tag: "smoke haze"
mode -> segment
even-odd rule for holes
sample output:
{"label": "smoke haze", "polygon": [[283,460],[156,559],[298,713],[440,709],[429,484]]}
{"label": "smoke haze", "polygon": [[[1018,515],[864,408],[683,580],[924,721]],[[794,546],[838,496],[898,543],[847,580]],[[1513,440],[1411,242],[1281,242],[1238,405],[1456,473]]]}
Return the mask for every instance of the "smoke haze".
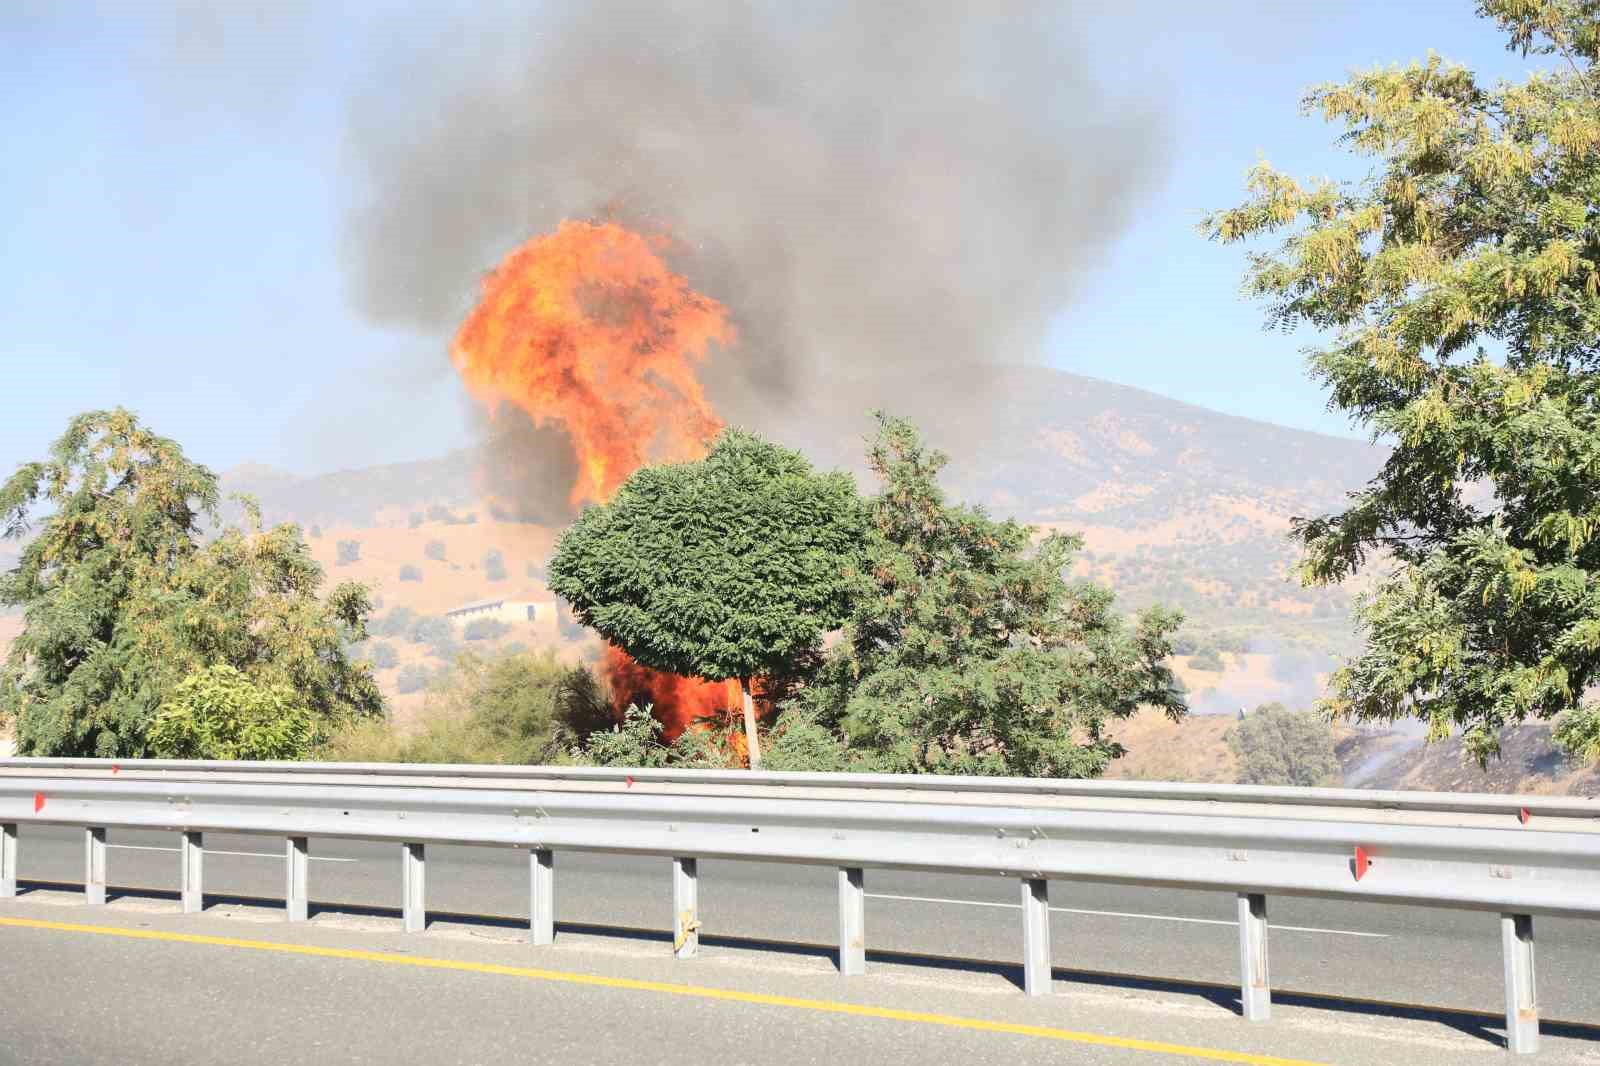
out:
{"label": "smoke haze", "polygon": [[[354,93],[346,152],[354,193],[344,238],[345,266],[353,302],[375,322],[432,332],[454,329],[476,298],[476,280],[514,246],[568,218],[605,218],[674,235],[673,264],[696,288],[731,308],[742,341],[707,368],[707,391],[725,417],[784,437],[783,423],[815,425],[796,397],[821,397],[857,419],[915,379],[925,391],[956,367],[1023,361],[1153,183],[1164,177],[1163,119],[1146,100],[1121,99],[1097,80],[1071,5],[882,4],[744,5],[692,3],[554,5],[534,14],[478,14],[407,27],[417,39],[385,41],[382,73]],[[963,402],[974,403],[970,372],[958,388]]]}

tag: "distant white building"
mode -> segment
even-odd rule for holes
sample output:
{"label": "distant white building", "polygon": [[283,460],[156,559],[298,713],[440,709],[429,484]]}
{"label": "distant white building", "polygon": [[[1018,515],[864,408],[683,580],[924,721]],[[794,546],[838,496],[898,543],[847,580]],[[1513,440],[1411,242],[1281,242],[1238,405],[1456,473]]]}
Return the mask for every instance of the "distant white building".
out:
{"label": "distant white building", "polygon": [[447,618],[459,625],[481,618],[491,619],[507,623],[533,623],[554,625],[556,621],[556,606],[553,600],[538,600],[501,598],[485,600],[466,604],[444,612]]}

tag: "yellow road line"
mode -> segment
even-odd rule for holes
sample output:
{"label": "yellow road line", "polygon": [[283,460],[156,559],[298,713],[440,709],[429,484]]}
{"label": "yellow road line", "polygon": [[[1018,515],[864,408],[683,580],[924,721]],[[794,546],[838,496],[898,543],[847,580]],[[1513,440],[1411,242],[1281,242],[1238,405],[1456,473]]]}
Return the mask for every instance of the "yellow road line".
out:
{"label": "yellow road line", "polygon": [[644,980],[371,951],[99,925],[0,917],[0,926],[111,936],[130,939],[226,947],[304,956],[343,959],[423,968],[499,975],[577,985],[648,992],[938,1026],[947,1028],[1027,1036],[1079,1044],[1180,1056],[1248,1066],[1321,1066],[1310,1061],[1029,1025],[831,1001]]}

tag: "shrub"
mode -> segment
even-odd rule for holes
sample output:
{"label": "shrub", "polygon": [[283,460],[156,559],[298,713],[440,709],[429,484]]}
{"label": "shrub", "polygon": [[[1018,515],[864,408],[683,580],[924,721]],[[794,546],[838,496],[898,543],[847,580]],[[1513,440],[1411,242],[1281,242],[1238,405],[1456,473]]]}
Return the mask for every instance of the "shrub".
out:
{"label": "shrub", "polygon": [[491,549],[484,557],[484,567],[487,580],[494,582],[505,581],[508,575],[504,562],[504,557],[498,549]]}
{"label": "shrub", "polygon": [[599,766],[644,767],[657,767],[667,765],[670,749],[659,740],[663,726],[654,718],[651,708],[631,704],[625,712],[624,720],[608,729],[595,731],[588,736],[583,753],[585,760]]}
{"label": "shrub", "polygon": [[450,510],[440,505],[432,505],[427,509],[426,516],[429,521],[441,522],[447,524],[456,524],[457,520]]}
{"label": "shrub", "polygon": [[171,696],[160,708],[146,735],[151,756],[164,758],[238,760],[293,760],[305,757],[315,740],[315,720],[311,711],[288,684],[261,685],[254,682],[229,664],[218,664],[192,672],[176,685]]}
{"label": "shrub", "polygon": [[1207,647],[1202,649],[1196,654],[1191,656],[1188,661],[1191,668],[1200,671],[1221,672],[1225,669],[1225,665],[1218,650],[1214,647]]}
{"label": "shrub", "polygon": [[782,713],[770,735],[764,742],[763,769],[777,771],[801,771],[838,772],[850,769],[849,760],[843,746],[831,731],[817,721],[814,715],[799,709],[789,709]]}
{"label": "shrub", "polygon": [[320,538],[322,534],[321,529],[319,525],[313,524],[309,529],[309,536],[313,538]]}
{"label": "shrub", "polygon": [[401,567],[399,574],[400,581],[420,582],[424,579],[419,568],[410,564]]}
{"label": "shrub", "polygon": [[360,541],[353,540],[340,540],[337,545],[337,565],[349,565],[360,560]]}
{"label": "shrub", "polygon": [[415,663],[402,668],[396,680],[397,689],[402,694],[410,694],[421,690],[427,685],[429,678],[429,673],[426,668]]}
{"label": "shrub", "polygon": [[1239,762],[1238,782],[1248,784],[1312,786],[1333,784],[1338,778],[1339,768],[1330,724],[1319,714],[1309,711],[1291,711],[1279,703],[1268,703],[1248,714],[1226,734],[1226,741]]}
{"label": "shrub", "polygon": [[424,554],[426,558],[437,561],[444,561],[446,557],[446,548],[444,543],[439,540],[431,540],[425,545]]}
{"label": "shrub", "polygon": [[411,512],[408,516],[408,528],[413,529],[419,528],[423,524],[424,518],[422,512]]}
{"label": "shrub", "polygon": [[586,668],[565,666],[549,651],[539,653],[487,656],[466,652],[429,684],[418,730],[402,738],[391,729],[366,724],[343,731],[322,747],[317,757],[338,761],[381,761],[520,764],[545,763],[562,759],[581,737],[604,727],[611,717],[610,706],[593,675]]}
{"label": "shrub", "polygon": [[418,618],[414,611],[401,605],[375,621],[370,627],[370,631],[374,636],[393,637],[405,637]]}
{"label": "shrub", "polygon": [[455,631],[453,625],[446,619],[434,616],[421,616],[413,625],[409,635],[413,642],[426,645],[436,657],[447,660],[453,657],[456,650]]}
{"label": "shrub", "polygon": [[372,644],[366,655],[366,659],[377,669],[387,669],[392,668],[398,664],[398,655],[392,644],[380,641]]}
{"label": "shrub", "polygon": [[508,624],[492,618],[479,618],[468,621],[463,630],[463,636],[469,641],[493,640],[509,632],[512,627]]}

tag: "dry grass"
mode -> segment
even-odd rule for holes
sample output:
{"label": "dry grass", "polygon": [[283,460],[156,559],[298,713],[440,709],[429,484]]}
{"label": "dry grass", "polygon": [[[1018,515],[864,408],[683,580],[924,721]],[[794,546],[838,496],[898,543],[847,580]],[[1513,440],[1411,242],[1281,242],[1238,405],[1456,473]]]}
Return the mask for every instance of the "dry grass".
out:
{"label": "dry grass", "polygon": [[1191,715],[1177,724],[1155,710],[1143,710],[1110,730],[1111,736],[1128,748],[1128,754],[1113,763],[1105,775],[1109,779],[1122,779],[1230,783],[1236,781],[1237,763],[1223,738],[1237,720],[1229,715]]}

